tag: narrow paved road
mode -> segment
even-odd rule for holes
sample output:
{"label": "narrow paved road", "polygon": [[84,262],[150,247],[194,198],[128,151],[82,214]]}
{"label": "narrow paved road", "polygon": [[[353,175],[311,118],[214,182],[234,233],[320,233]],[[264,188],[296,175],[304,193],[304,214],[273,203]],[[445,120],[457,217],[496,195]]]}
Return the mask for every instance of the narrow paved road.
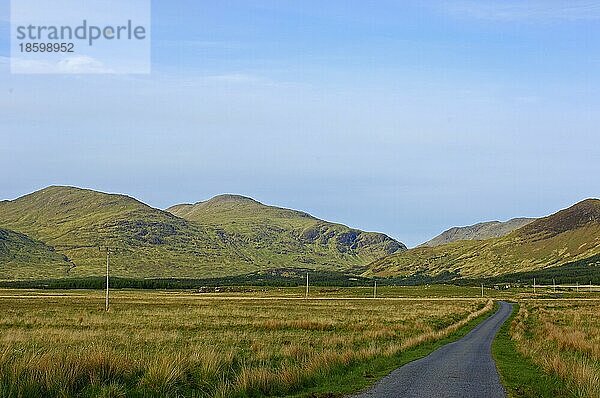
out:
{"label": "narrow paved road", "polygon": [[460,340],[446,345],[435,351],[426,357],[407,364],[397,369],[374,385],[374,387],[354,397],[359,398],[390,398],[394,397],[411,398],[431,398],[435,397],[454,398],[487,398],[506,397],[506,393],[500,382],[496,367],[491,355],[491,345],[496,333],[512,312],[512,305],[500,301],[500,307],[495,314],[480,324]]}

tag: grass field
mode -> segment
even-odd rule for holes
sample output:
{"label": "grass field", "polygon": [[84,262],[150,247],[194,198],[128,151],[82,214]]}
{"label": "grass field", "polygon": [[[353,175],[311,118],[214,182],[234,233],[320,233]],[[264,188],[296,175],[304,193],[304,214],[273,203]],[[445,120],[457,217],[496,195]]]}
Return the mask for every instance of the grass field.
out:
{"label": "grass field", "polygon": [[350,372],[373,360],[391,358],[418,345],[445,338],[492,308],[491,301],[474,298],[465,300],[445,299],[365,300],[355,299],[307,300],[283,296],[261,299],[252,295],[241,297],[175,293],[120,291],[114,293],[110,313],[103,312],[103,297],[100,291],[59,292],[4,290],[0,292],[0,394],[5,397],[34,396],[64,397],[175,396],[275,396],[301,394],[309,390],[335,391],[344,387],[329,385],[334,376]]}
{"label": "grass field", "polygon": [[[567,388],[559,395],[555,392],[548,396],[571,396],[596,398],[600,397],[600,301],[586,301],[533,300],[522,302],[518,312],[510,328],[510,335],[519,353],[551,377],[557,377]],[[515,396],[541,396],[525,394],[515,391]]]}

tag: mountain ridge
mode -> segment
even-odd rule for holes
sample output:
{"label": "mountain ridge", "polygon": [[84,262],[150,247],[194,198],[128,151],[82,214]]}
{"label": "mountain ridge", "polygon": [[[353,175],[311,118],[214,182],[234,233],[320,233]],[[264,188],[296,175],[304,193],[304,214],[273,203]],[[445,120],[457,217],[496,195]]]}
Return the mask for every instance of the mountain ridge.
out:
{"label": "mountain ridge", "polygon": [[[256,201],[240,196],[226,195],[202,202],[201,210],[209,215],[200,222],[187,220],[164,210],[156,209],[130,196],[119,194],[110,194],[82,188],[63,186],[51,186],[13,200],[0,202],[0,227],[25,234],[67,256],[75,266],[70,268],[68,276],[91,276],[104,274],[104,256],[99,247],[114,247],[115,255],[111,257],[111,268],[116,276],[157,277],[206,277],[243,274],[278,267],[312,267],[321,269],[340,270],[364,266],[375,259],[405,248],[403,244],[381,234],[373,234],[313,218],[306,213],[263,205]],[[297,220],[309,220],[319,227],[312,240],[296,228],[305,222]],[[39,273],[47,274],[44,263],[39,263]],[[53,277],[63,277],[68,275],[54,270]],[[369,239],[356,239],[361,236]],[[237,216],[247,214],[246,218]]]}
{"label": "mountain ridge", "polygon": [[[232,234],[243,233],[265,241],[270,241],[276,239],[275,235],[284,231],[290,234],[289,238],[298,240],[305,244],[329,245],[332,239],[338,243],[352,249],[368,248],[369,257],[382,257],[398,251],[406,250],[406,246],[382,233],[363,231],[340,224],[321,220],[305,212],[291,209],[267,205],[248,197],[239,196],[234,200],[224,200],[222,195],[191,205],[176,205],[166,209],[175,215],[200,225],[217,225]],[[259,236],[255,236],[254,231],[261,227],[265,228]]]}
{"label": "mountain ridge", "polygon": [[526,225],[535,220],[534,218],[518,217],[503,222],[499,221],[487,221],[465,226],[455,227],[450,228],[428,241],[418,246],[426,246],[431,247],[462,240],[482,240],[500,237],[507,235],[513,231]]}
{"label": "mountain ridge", "polygon": [[478,241],[474,240],[457,241],[433,247],[419,247],[377,260],[370,264],[365,276],[400,276],[417,274],[436,275],[446,272],[452,272],[464,277],[490,277],[508,273],[530,271],[556,266],[586,258],[600,253],[600,200],[592,198],[582,201],[548,216],[537,219],[505,236]]}
{"label": "mountain ridge", "polygon": [[255,211],[258,209],[271,212],[271,215],[287,216],[290,217],[294,216],[311,218],[317,220],[317,218],[303,211],[280,207],[268,205],[249,197],[235,194],[221,194],[206,200],[190,204],[189,203],[173,205],[165,210],[180,217],[194,219],[198,213],[206,214],[206,210],[223,212],[232,210],[232,206],[244,206],[249,211]]}
{"label": "mountain ridge", "polygon": [[[268,205],[243,195],[225,194],[191,204],[174,205],[165,210],[156,209],[130,196],[106,193],[75,187],[51,186],[13,200],[0,200],[0,279],[36,277],[95,276],[104,274],[104,254],[98,248],[108,246],[115,250],[110,265],[117,277],[192,278],[238,275],[274,269],[293,268],[352,272],[369,277],[399,276],[420,274],[433,276],[448,272],[463,277],[483,277],[548,268],[600,254],[600,200],[592,198],[584,200],[550,215],[533,220],[513,219],[528,223],[503,236],[479,240],[459,240],[431,247],[422,246],[409,250],[401,243],[382,233],[368,232],[319,219],[305,212]],[[474,224],[498,226],[494,222]]]}

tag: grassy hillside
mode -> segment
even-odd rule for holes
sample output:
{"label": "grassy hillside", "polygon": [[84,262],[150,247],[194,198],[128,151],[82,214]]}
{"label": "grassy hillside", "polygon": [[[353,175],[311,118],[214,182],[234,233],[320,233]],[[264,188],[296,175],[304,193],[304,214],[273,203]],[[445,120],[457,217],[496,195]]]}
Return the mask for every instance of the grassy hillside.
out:
{"label": "grassy hillside", "polygon": [[460,283],[467,283],[471,282],[476,284],[483,283],[489,284],[516,283],[532,284],[534,279],[539,284],[553,285],[552,283],[573,285],[577,283],[581,285],[593,284],[596,285],[600,284],[600,254],[587,258],[571,262],[558,266],[532,271],[507,274],[489,278],[474,280],[469,280],[465,279]]}
{"label": "grassy hillside", "polygon": [[495,221],[484,222],[464,227],[454,227],[445,231],[441,234],[421,245],[430,247],[437,246],[457,241],[466,240],[482,240],[501,237],[507,235],[513,231],[526,225],[535,220],[532,218],[516,218],[505,222]]}
{"label": "grassy hillside", "polygon": [[[52,247],[69,258],[75,266],[70,269],[69,276],[79,277],[104,274],[105,254],[98,247],[107,246],[115,248],[111,261],[113,275],[127,277],[211,277],[249,273],[268,268],[291,267],[309,267],[319,269],[340,270],[364,265],[377,258],[404,246],[380,234],[366,234],[361,240],[362,232],[333,224],[325,223],[305,215],[323,228],[327,237],[317,242],[308,237],[298,236],[286,229],[287,224],[269,223],[270,214],[264,215],[265,222],[245,228],[228,229],[227,225],[243,225],[242,221],[234,218],[241,213],[231,213],[228,221],[227,214],[215,213],[211,222],[195,223],[146,205],[128,196],[108,194],[71,187],[50,187],[12,201],[0,201],[0,227],[23,233]],[[28,277],[39,278],[45,270],[46,264],[39,262]],[[304,214],[281,209],[281,213]],[[0,274],[3,279],[12,274]]]}
{"label": "grassy hillside", "polygon": [[213,252],[217,247],[208,248],[202,253],[193,245],[206,239],[207,234],[169,213],[154,209],[132,198],[121,195],[112,195],[81,189],[65,187],[50,187],[15,200],[0,203],[0,225],[21,232],[52,246],[69,257],[76,266],[69,273],[75,276],[98,275],[103,273],[105,255],[99,249],[102,245],[116,248],[112,263],[115,274],[147,276],[181,272],[196,271],[191,266],[196,258]]}
{"label": "grassy hillside", "polygon": [[[209,200],[192,205],[186,204],[171,207],[168,211],[205,228],[217,228],[225,236],[233,240],[242,240],[252,244],[255,250],[269,249],[279,253],[301,253],[307,247],[316,252],[337,257],[341,254],[355,254],[362,259],[375,259],[407,249],[404,245],[383,234],[366,232],[318,219],[304,212],[265,205],[250,198],[236,195],[220,195]],[[305,258],[306,264],[314,263],[311,258]]]}
{"label": "grassy hillside", "polygon": [[600,252],[600,200],[589,199],[549,216],[536,220],[504,237],[478,241],[459,241],[435,247],[420,247],[375,261],[369,266],[370,270],[365,274],[383,276],[408,275],[419,273],[437,275],[446,272],[454,272],[467,277],[486,277],[518,272],[530,271],[562,265],[568,262],[590,257]]}
{"label": "grassy hillside", "polygon": [[62,277],[66,274],[71,265],[68,260],[64,255],[55,252],[54,248],[50,247],[23,234],[0,228],[0,279],[12,279],[24,277],[33,274],[37,275],[42,278]]}

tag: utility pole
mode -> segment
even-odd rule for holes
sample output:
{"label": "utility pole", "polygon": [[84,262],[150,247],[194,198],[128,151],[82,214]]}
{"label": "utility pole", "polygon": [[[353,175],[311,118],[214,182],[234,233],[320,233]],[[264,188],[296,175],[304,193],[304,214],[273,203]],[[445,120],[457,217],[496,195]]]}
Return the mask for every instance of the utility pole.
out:
{"label": "utility pole", "polygon": [[[109,312],[109,286],[110,258],[111,248],[108,246],[105,247],[106,253],[106,284],[105,305],[105,311]],[[99,251],[101,252],[103,247],[99,247]]]}
{"label": "utility pole", "polygon": [[375,279],[374,284],[373,298],[376,298],[377,296],[377,282]]}
{"label": "utility pole", "polygon": [[553,291],[555,294],[556,290],[556,283],[554,277],[553,279]]}
{"label": "utility pole", "polygon": [[536,280],[534,277],[533,282],[533,286],[534,296],[536,293]]}
{"label": "utility pole", "polygon": [[484,285],[482,282],[481,287],[481,296],[483,299],[484,295]]}
{"label": "utility pole", "polygon": [[576,285],[576,292],[579,292],[579,285],[577,280]]}
{"label": "utility pole", "polygon": [[110,251],[109,247],[106,247],[106,292],[105,307],[105,311],[107,311],[108,313],[109,307],[109,261]]}
{"label": "utility pole", "polygon": [[309,292],[309,274],[307,270],[306,277],[306,290],[305,297],[308,298]]}

